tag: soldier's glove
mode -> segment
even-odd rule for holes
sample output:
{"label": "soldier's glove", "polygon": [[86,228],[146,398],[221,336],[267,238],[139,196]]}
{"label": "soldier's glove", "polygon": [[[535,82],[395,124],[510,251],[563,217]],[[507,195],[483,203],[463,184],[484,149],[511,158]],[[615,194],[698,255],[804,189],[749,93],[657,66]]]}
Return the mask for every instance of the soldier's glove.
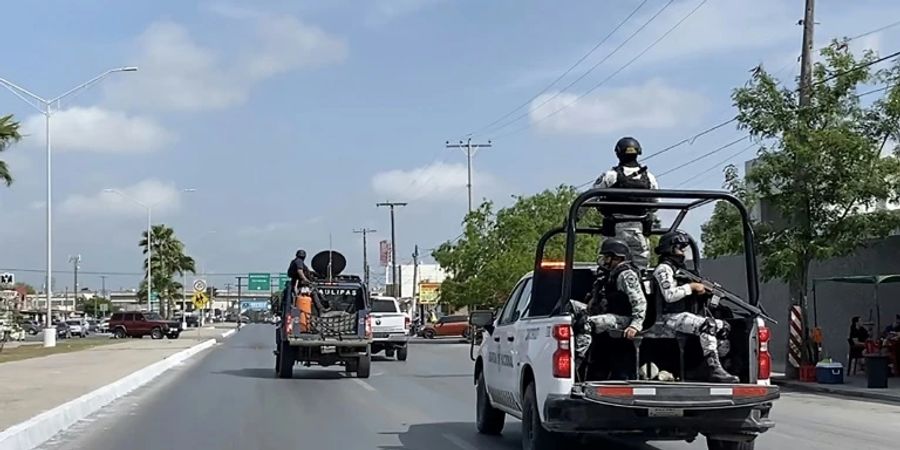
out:
{"label": "soldier's glove", "polygon": [[727,339],[730,333],[731,329],[730,330],[730,325],[728,322],[722,321],[722,327],[718,329],[717,333],[716,334],[717,339],[719,339],[723,340]]}

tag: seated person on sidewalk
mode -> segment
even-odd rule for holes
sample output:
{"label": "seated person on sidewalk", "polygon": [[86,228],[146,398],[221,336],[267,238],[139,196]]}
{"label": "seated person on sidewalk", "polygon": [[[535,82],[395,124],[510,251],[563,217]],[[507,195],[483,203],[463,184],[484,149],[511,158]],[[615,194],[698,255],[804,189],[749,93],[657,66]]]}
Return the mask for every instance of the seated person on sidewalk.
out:
{"label": "seated person on sidewalk", "polygon": [[610,238],[603,241],[601,248],[601,261],[591,299],[587,309],[589,314],[576,331],[576,356],[582,361],[592,341],[591,334],[600,334],[611,330],[623,331],[626,338],[633,339],[642,330],[647,308],[647,302],[636,267],[631,262],[631,253],[628,245],[620,239]]}
{"label": "seated person on sidewalk", "polygon": [[653,273],[657,295],[661,297],[663,326],[677,332],[698,336],[705,361],[709,369],[709,382],[738,383],[740,378],[725,371],[720,362],[717,335],[724,339],[728,332],[728,324],[724,321],[702,316],[689,312],[688,301],[694,295],[704,294],[706,290],[703,284],[678,282],[675,277],[676,271],[685,268],[685,250],[690,244],[690,238],[682,232],[672,231],[662,236],[655,250],[659,257],[659,263]]}

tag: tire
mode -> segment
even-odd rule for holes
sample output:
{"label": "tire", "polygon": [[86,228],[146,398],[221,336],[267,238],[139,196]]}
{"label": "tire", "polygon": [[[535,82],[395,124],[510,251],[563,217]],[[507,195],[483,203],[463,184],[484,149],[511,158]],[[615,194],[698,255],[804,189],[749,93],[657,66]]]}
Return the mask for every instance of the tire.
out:
{"label": "tire", "polygon": [[500,435],[505,425],[505,412],[494,408],[490,403],[487,393],[483,373],[480,373],[476,385],[476,426],[479,433],[489,435]]}
{"label": "tire", "polygon": [[359,357],[357,364],[356,377],[359,378],[369,378],[370,374],[371,357],[368,353],[366,355]]}
{"label": "tire", "polygon": [[123,339],[127,337],[126,329],[122,328],[117,328],[114,334],[115,338],[119,339]]}
{"label": "tire", "polygon": [[534,384],[532,383],[527,386],[524,398],[522,424],[522,450],[550,450],[561,448],[563,444],[561,435],[546,430],[542,425],[539,413]]}
{"label": "tire", "polygon": [[283,345],[282,343],[278,356],[279,360],[276,364],[278,371],[278,378],[287,379],[291,379],[293,375],[293,370],[297,349],[289,345]]}
{"label": "tire", "polygon": [[406,361],[408,356],[408,346],[404,346],[397,349],[397,351],[396,356],[398,361]]}
{"label": "tire", "polygon": [[436,335],[435,331],[431,329],[427,329],[423,331],[423,337],[427,339],[434,339]]}
{"label": "tire", "polygon": [[[385,356],[389,358],[391,358],[395,356],[395,350],[392,348],[389,348],[385,349]],[[377,352],[373,350],[373,353],[377,353]]]}
{"label": "tire", "polygon": [[358,359],[350,359],[352,360],[347,360],[345,363],[345,371],[347,374],[351,374],[357,372],[358,368]]}
{"label": "tire", "polygon": [[157,327],[152,329],[150,335],[152,339],[163,339],[164,335],[162,329]]}
{"label": "tire", "polygon": [[735,442],[737,441],[726,441],[707,438],[707,446],[708,450],[754,450],[755,446],[755,440]]}

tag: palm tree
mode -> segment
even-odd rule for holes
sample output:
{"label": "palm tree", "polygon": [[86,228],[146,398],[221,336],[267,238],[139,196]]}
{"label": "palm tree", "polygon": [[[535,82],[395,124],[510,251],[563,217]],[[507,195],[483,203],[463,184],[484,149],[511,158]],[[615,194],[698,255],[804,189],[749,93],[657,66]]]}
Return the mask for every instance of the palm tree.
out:
{"label": "palm tree", "polygon": [[[181,277],[185,272],[195,273],[195,262],[193,258],[184,254],[184,244],[176,237],[173,229],[164,225],[155,225],[151,227],[152,233],[152,262],[151,262],[153,290],[159,294],[161,313],[168,317],[174,308],[174,302],[181,299],[183,286],[174,276]],[[143,231],[139,245],[143,250],[143,254],[147,255],[147,232]],[[147,296],[146,287],[146,282],[142,282],[138,296],[146,301]],[[144,263],[145,274],[149,263],[145,258]]]}
{"label": "palm tree", "polygon": [[[9,145],[20,140],[22,135],[19,132],[19,123],[13,120],[13,115],[7,115],[5,116],[0,116],[0,152],[1,152],[7,149]],[[12,183],[13,179],[5,162],[0,159],[0,182],[4,183],[8,186]]]}

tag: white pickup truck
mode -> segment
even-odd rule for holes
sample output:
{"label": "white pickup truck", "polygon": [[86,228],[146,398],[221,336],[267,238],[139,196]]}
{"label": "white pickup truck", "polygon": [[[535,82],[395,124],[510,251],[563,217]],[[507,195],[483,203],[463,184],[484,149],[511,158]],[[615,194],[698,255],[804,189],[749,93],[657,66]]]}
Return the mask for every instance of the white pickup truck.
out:
{"label": "white pickup truck", "polygon": [[[575,234],[601,234],[601,230],[576,227],[577,210],[584,203],[627,193],[637,195],[633,190],[594,189],[582,194],[572,208],[566,226],[548,231],[539,242],[534,271],[522,276],[500,312],[478,311],[469,316],[471,324],[482,329],[484,338],[475,358],[476,427],[483,434],[501,434],[506,414],[522,420],[522,448],[528,450],[564,449],[568,440],[599,436],[641,442],[660,440],[682,440],[691,442],[703,434],[710,450],[752,450],[755,438],[775,425],[768,415],[780,391],[769,383],[771,360],[768,350],[769,332],[757,303],[756,260],[751,250],[747,256],[749,302],[724,306],[725,317],[732,330],[728,339],[731,349],[723,361],[741,380],[735,384],[710,383],[697,371],[703,360],[696,336],[677,335],[654,325],[641,332],[641,339],[630,341],[620,335],[595,335],[586,366],[575,367],[573,321],[569,299],[583,300],[595,276],[596,264],[574,264]],[[737,199],[725,193],[701,191],[654,191],[654,196],[696,200],[692,203],[678,203],[669,209],[688,210],[705,199],[726,200],[736,205],[746,218],[746,211]],[[543,262],[544,248],[551,236],[566,234],[566,253],[564,262]],[[648,363],[673,375],[667,382],[646,375]],[[677,229],[685,214],[681,214],[669,229]],[[744,242],[752,250],[752,232]],[[653,206],[662,209],[667,207],[662,203]]]}
{"label": "white pickup truck", "polygon": [[408,338],[411,322],[409,316],[402,312],[396,299],[392,297],[372,296],[370,315],[372,326],[373,338],[371,349],[373,354],[384,351],[386,357],[392,357],[396,354],[397,361],[406,361],[408,354]]}

